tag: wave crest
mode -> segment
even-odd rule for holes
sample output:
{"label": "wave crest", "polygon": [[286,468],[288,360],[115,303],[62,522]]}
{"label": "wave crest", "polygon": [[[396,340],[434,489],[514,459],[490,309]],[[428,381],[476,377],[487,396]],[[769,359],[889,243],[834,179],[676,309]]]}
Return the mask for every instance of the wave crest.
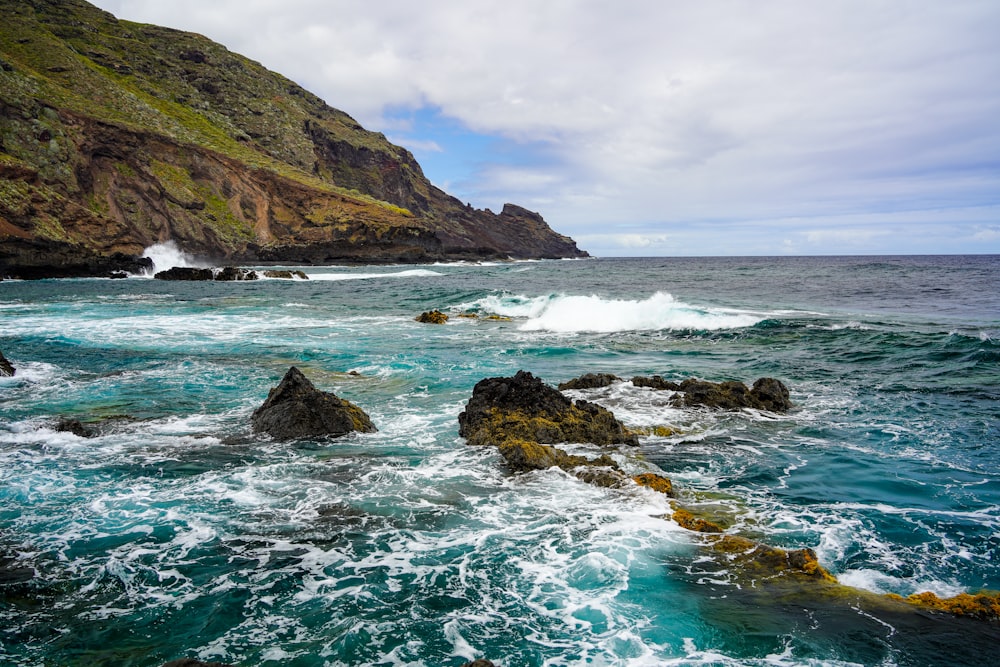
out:
{"label": "wave crest", "polygon": [[750,327],[764,320],[763,316],[745,311],[697,306],[678,301],[669,293],[659,291],[644,300],[628,300],[608,299],[597,296],[575,296],[560,294],[532,297],[522,295],[494,294],[465,305],[467,309],[508,317],[528,319],[519,328],[526,331],[580,332],[610,333],[629,331],[686,330],[714,330]]}

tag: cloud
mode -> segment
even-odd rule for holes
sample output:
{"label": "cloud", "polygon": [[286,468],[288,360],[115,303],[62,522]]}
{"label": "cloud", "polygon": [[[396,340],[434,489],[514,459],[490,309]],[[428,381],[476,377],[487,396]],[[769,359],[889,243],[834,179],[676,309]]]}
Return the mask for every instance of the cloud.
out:
{"label": "cloud", "polygon": [[[460,191],[455,194],[482,207],[512,201],[535,206],[563,233],[594,236],[612,221],[650,237],[684,231],[692,252],[718,247],[720,229],[744,235],[743,248],[756,244],[764,228],[741,223],[795,218],[799,233],[815,227],[814,239],[841,240],[828,225],[831,218],[866,213],[956,209],[1000,205],[1000,43],[995,38],[1000,6],[993,0],[804,3],[793,0],[711,3],[622,1],[440,0],[426,2],[338,0],[217,1],[98,0],[98,4],[119,16],[198,31],[287,75],[372,128],[420,141],[427,137],[394,129],[399,110],[429,109],[474,136],[494,138],[477,162],[462,154],[463,178],[442,161],[434,163]],[[874,248],[886,235],[855,230],[848,235],[861,248]],[[435,137],[444,154],[459,156],[460,133],[447,144]],[[1000,241],[987,237],[985,249],[1000,251]]]}

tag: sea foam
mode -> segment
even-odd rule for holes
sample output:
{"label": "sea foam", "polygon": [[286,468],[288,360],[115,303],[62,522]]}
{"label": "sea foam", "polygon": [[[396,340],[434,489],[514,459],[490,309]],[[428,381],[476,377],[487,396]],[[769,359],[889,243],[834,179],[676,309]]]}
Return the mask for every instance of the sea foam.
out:
{"label": "sea foam", "polygon": [[584,296],[557,294],[535,297],[520,295],[491,295],[467,305],[470,309],[483,311],[502,316],[527,319],[519,328],[525,331],[578,332],[610,333],[628,331],[689,330],[719,330],[753,326],[765,318],[761,315],[743,311],[697,306],[678,301],[669,293],[659,291],[644,300],[609,299],[594,295]]}

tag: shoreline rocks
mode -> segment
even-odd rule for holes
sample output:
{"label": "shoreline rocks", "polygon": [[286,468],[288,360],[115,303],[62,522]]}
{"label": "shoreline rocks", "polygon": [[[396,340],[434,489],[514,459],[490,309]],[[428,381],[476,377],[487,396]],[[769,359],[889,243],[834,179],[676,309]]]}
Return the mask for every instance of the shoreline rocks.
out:
{"label": "shoreline rocks", "polygon": [[621,444],[638,445],[638,438],[631,433],[605,408],[583,400],[574,402],[530,373],[522,370],[512,377],[487,378],[477,383],[464,411],[459,416],[459,434],[473,445],[497,445],[511,438],[546,444],[568,442],[607,445]]}
{"label": "shoreline rocks", "polygon": [[[738,381],[726,381],[719,383],[690,378],[678,383],[665,380],[659,375],[648,376],[635,376],[630,380],[634,386],[648,388],[657,391],[671,391],[679,394],[670,400],[676,407],[703,407],[722,410],[737,410],[747,408],[779,413],[785,412],[793,407],[787,387],[775,378],[763,377],[756,380],[751,388]],[[599,388],[622,382],[621,378],[611,374],[601,373],[588,373],[559,385],[559,390]]]}
{"label": "shoreline rocks", "polygon": [[339,437],[355,431],[369,434],[377,430],[367,414],[358,406],[331,393],[318,390],[294,365],[289,370],[278,385],[270,390],[267,399],[252,415],[252,424],[254,432],[265,432],[278,439],[287,440],[326,436]]}

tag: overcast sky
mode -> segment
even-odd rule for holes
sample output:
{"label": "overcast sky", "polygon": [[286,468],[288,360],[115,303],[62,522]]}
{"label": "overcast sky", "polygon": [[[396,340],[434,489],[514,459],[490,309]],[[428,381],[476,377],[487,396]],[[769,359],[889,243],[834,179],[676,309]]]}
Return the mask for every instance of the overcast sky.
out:
{"label": "overcast sky", "polygon": [[507,201],[539,211],[554,228],[597,256],[927,253],[1000,253],[1000,3],[996,0],[615,0],[98,0],[95,4],[122,18],[198,32],[287,76],[415,154],[431,181],[466,202],[496,211]]}

